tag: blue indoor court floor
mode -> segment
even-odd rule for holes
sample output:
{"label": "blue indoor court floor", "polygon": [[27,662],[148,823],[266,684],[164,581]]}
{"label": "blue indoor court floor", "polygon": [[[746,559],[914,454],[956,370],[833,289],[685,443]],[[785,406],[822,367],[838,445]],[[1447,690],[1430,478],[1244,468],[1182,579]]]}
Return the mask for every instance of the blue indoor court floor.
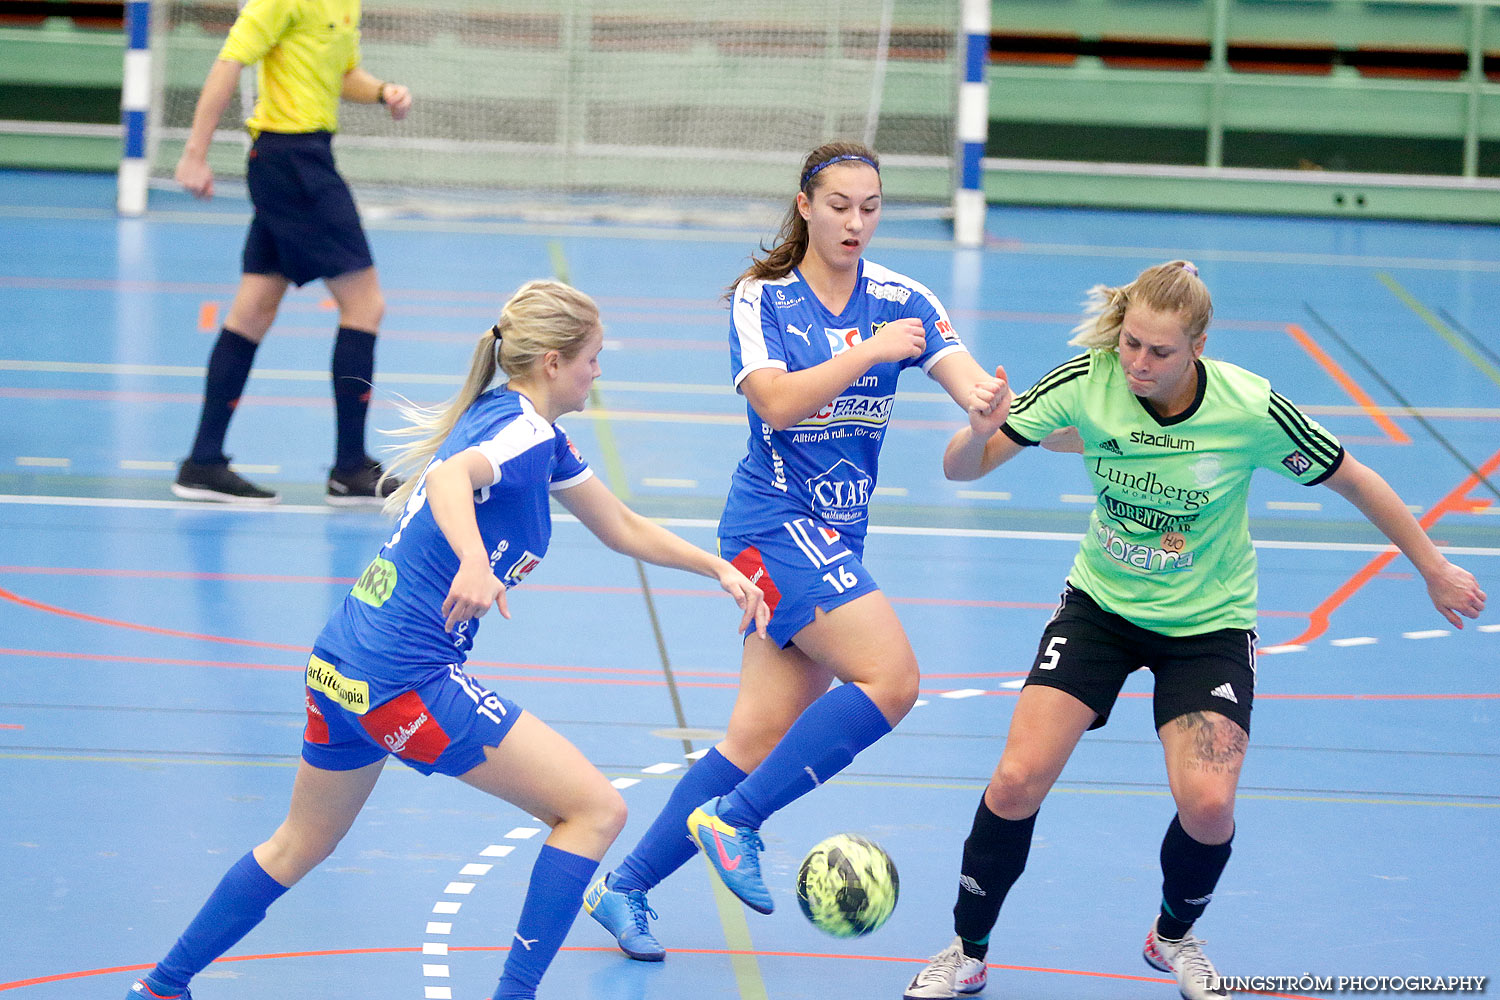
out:
{"label": "blue indoor court floor", "polygon": [[[390,530],[379,514],[334,510],[321,501],[333,429],[327,370],[336,315],[319,285],[293,293],[264,345],[228,440],[237,465],[285,495],[271,510],[229,509],[174,500],[168,487],[196,423],[205,360],[235,285],[248,205],[230,193],[207,205],[160,192],[144,220],[115,217],[111,177],[0,172],[0,914],[0,991],[17,1000],[115,999],[170,946],[225,869],[283,819],[304,722],[301,671],[312,638]],[[1242,976],[1487,976],[1500,971],[1500,917],[1493,904],[1500,807],[1500,229],[1438,224],[992,208],[984,251],[954,251],[944,224],[891,210],[869,256],[931,286],[975,356],[1025,387],[1064,358],[1085,290],[1179,255],[1196,261],[1216,300],[1206,353],[1259,371],[1389,480],[1445,549],[1490,591],[1491,609],[1456,631],[1435,612],[1413,570],[1336,494],[1261,474],[1250,500],[1261,565],[1261,653],[1254,734],[1242,781],[1234,856],[1199,931],[1221,973]],[[896,1000],[907,980],[948,940],[961,844],[1002,744],[1015,697],[1086,522],[1088,484],[1077,457],[1034,453],[975,484],[944,481],[940,453],[962,416],[935,384],[908,372],[887,439],[867,562],[900,613],[924,669],[920,706],[837,779],[773,817],[764,830],[776,914],[763,917],[717,895],[698,860],[650,894],[667,962],[631,963],[587,916],[579,919],[539,995],[594,1000]],[[706,548],[747,432],[744,404],[729,385],[724,290],[767,231],[425,219],[377,213],[366,219],[387,299],[371,428],[392,427],[399,397],[432,404],[455,392],[475,341],[522,280],[562,274],[600,301],[607,327],[597,405],[562,420],[585,457],[626,500]],[[265,922],[193,983],[197,1000],[483,999],[494,987],[543,831],[527,814],[451,780],[425,778],[392,765],[334,856],[274,906]],[[513,621],[487,617],[471,672],[563,732],[623,790],[632,818],[604,864],[617,862],[657,812],[688,760],[721,735],[736,689],[735,610],[707,581],[626,560],[560,517],[549,557],[508,600]],[[1159,900],[1158,846],[1173,809],[1150,716],[1149,677],[1134,675],[1108,727],[1086,736],[1042,811],[1027,873],[1009,897],[991,946],[989,998],[1172,999],[1176,987],[1141,961],[1139,948]],[[854,942],[820,936],[798,912],[793,876],[808,847],[838,830],[880,841],[901,871],[901,901],[886,927]]]}

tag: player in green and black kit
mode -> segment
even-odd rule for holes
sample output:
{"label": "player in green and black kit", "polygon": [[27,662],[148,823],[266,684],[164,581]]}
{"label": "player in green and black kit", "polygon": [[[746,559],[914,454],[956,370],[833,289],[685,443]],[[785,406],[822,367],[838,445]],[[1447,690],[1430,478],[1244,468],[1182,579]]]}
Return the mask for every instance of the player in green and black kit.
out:
{"label": "player in green and black kit", "polygon": [[1325,484],[1349,500],[1407,556],[1422,574],[1435,607],[1455,626],[1483,611],[1485,597],[1473,576],[1440,554],[1391,487],[1255,373],[1201,356],[1213,306],[1193,264],[1175,260],[1146,270],[1127,286],[1093,288],[1090,314],[1072,342],[1089,350],[1051,371],[1023,395],[1014,398],[1001,370],[973,393],[969,426],[953,436],[943,459],[949,479],[974,480],[1061,428],[1075,427],[1097,498],[1088,529],[1013,715],[1004,752],[984,794],[965,845],[955,917],[956,939],[907,986],[906,1000],[954,997],[984,988],[988,939],[1005,896],[1025,867],[1037,811],[1085,730],[1103,727],[1127,675],[1144,664],[1154,673],[1154,715],[1177,812],[1162,843],[1163,901],[1143,952],[1150,965],[1173,975],[1187,1000],[1228,996],[1190,927],[1204,911],[1230,855],[1236,788],[1248,740],[1255,677],[1256,561],[1248,529],[1247,492],[1255,468],[1267,468],[1306,485]]}

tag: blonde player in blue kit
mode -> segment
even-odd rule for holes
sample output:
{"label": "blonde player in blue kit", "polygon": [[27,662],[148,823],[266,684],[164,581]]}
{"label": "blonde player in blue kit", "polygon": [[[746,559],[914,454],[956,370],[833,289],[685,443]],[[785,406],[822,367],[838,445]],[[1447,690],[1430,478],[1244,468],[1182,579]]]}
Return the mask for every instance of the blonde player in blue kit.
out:
{"label": "blonde player in blue kit", "polygon": [[[509,619],[506,596],[546,555],[551,532],[549,501],[554,497],[610,548],[642,560],[714,578],[744,611],[738,627],[763,632],[769,615],[759,590],[737,569],[627,509],[594,475],[554,420],[585,405],[604,339],[596,306],[588,296],[556,281],[534,281],[518,290],[476,348],[465,385],[445,410],[410,410],[412,443],[394,465],[416,474],[392,495],[386,510],[399,516],[395,531],[318,636],[306,672],[307,719],[302,754],[286,822],[231,869],[165,959],[130,989],[132,999],[190,998],[188,981],[260,922],[270,904],[330,854],[351,827],[391,755],[424,774],[443,773],[514,804],[553,827],[532,871],[515,938],[494,999],[530,998],[570,927],[598,861],[625,823],[625,806],[617,791],[568,741],[514,703],[487,690],[462,669],[483,615],[493,606]],[[489,388],[499,372],[509,380]]]}
{"label": "blonde player in blue kit", "polygon": [[682,777],[663,810],[628,857],[591,887],[584,905],[634,960],[661,961],[666,951],[649,929],[647,893],[702,848],[718,877],[749,907],[768,914],[775,905],[759,873],[760,827],[769,815],[832,777],[903,718],[917,697],[917,658],[891,606],[862,563],[868,505],[876,483],[878,459],[900,373],[917,367],[941,385],[962,408],[986,373],[963,347],[941,303],[926,286],[863,257],[881,216],[882,190],[877,155],[862,144],[839,141],[814,149],[804,161],[798,191],[775,244],[736,281],[731,296],[731,377],[746,401],[750,430],[746,453],[735,472],[719,529],[720,552],[759,584],[772,611],[768,636],[749,636],[744,645],[739,691],[725,738]]}
{"label": "blonde player in blue kit", "polygon": [[1237,785],[1247,747],[1255,680],[1257,566],[1248,526],[1247,498],[1252,472],[1263,467],[1305,485],[1325,484],[1355,505],[1419,569],[1435,608],[1456,627],[1481,613],[1486,599],[1473,576],[1440,554],[1391,487],[1260,377],[1236,366],[1202,357],[1213,305],[1195,266],[1181,259],[1147,269],[1127,286],[1093,288],[1090,314],[1072,342],[1086,348],[1014,400],[1002,372],[976,388],[967,426],[948,443],[943,466],[950,479],[973,481],[1062,427],[1076,426],[1097,501],[1057,610],[1048,624],[1010,722],[1006,746],[976,812],[965,846],[954,913],[955,940],[909,982],[905,1000],[942,1000],[984,989],[989,937],[1007,893],[1025,868],[1038,809],[1085,731],[1104,726],[1127,675],[1144,665],[1154,672],[1154,718],[1177,811],[1161,843],[1162,901],[1143,948],[1146,963],[1173,976],[1186,1000],[1228,996],[1191,926],[1205,910],[1230,856]]}

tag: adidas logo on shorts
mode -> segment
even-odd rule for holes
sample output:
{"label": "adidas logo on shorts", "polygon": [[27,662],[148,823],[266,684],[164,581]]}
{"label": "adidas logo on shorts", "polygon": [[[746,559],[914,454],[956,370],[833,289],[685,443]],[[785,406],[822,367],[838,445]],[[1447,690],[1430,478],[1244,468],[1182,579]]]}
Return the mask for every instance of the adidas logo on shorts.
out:
{"label": "adidas logo on shorts", "polygon": [[986,892],[973,877],[965,874],[961,874],[959,882],[960,888],[966,891],[979,896],[986,896]]}
{"label": "adidas logo on shorts", "polygon": [[1230,684],[1226,682],[1213,689],[1210,695],[1225,699],[1237,704],[1238,700]]}

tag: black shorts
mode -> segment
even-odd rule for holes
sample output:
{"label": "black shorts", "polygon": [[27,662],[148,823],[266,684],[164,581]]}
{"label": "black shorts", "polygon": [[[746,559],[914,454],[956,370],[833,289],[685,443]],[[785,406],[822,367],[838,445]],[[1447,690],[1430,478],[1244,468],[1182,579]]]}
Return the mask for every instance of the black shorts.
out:
{"label": "black shorts", "polygon": [[1026,684],[1039,684],[1065,691],[1095,711],[1098,717],[1089,729],[1103,728],[1128,674],[1142,667],[1150,668],[1155,677],[1153,701],[1156,728],[1191,712],[1211,711],[1228,718],[1249,734],[1254,691],[1256,634],[1253,630],[1225,629],[1189,636],[1168,636],[1137,625],[1099,606],[1089,595],[1070,584],[1065,588],[1059,607],[1047,625]]}
{"label": "black shorts", "polygon": [[350,189],[336,170],[331,150],[332,134],[326,131],[301,134],[261,132],[250,151],[246,177],[254,212],[243,253],[242,270],[250,274],[279,274],[300,286],[316,279],[334,277],[372,266],[371,254]]}

